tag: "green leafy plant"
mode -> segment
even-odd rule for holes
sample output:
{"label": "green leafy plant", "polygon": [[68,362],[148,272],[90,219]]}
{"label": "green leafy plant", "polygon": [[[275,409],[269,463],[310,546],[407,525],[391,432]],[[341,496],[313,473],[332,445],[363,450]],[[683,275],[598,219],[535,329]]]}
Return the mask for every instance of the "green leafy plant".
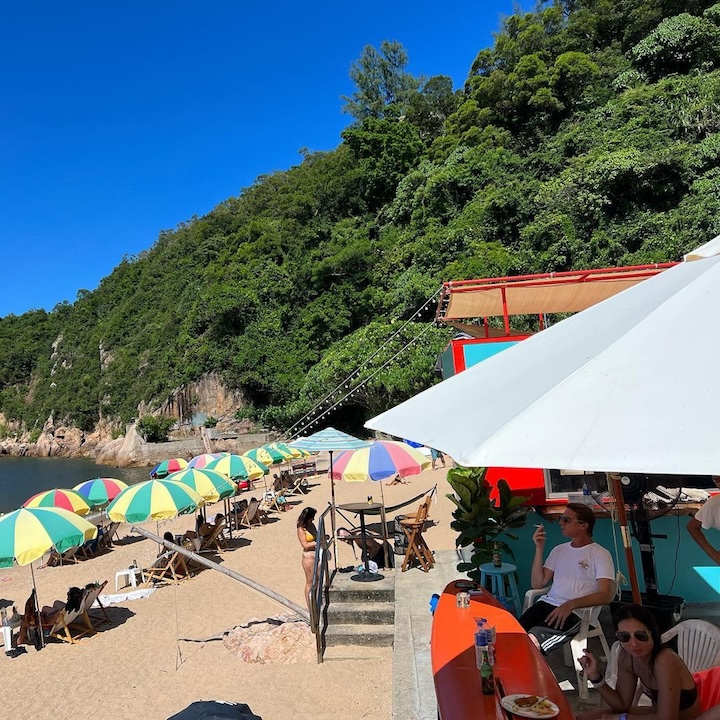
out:
{"label": "green leafy plant", "polygon": [[467,547],[472,545],[473,552],[469,562],[460,562],[457,567],[458,572],[467,572],[470,577],[476,581],[480,580],[480,565],[491,561],[494,552],[502,552],[514,559],[513,551],[504,539],[516,540],[518,536],[509,530],[523,526],[531,509],[522,505],[529,498],[522,496],[514,496],[505,479],[500,479],[497,484],[499,499],[497,504],[490,496],[494,487],[485,480],[487,468],[452,468],[446,476],[455,493],[446,495],[456,505],[451,528],[459,533],[456,539],[456,547]]}
{"label": "green leafy plant", "polygon": [[168,434],[175,421],[171,418],[163,417],[157,417],[148,415],[142,417],[137,424],[137,429],[147,442],[166,442],[168,439]]}
{"label": "green leafy plant", "polygon": [[205,421],[204,423],[204,427],[208,428],[212,428],[216,427],[218,423],[218,419],[212,416],[208,416]]}

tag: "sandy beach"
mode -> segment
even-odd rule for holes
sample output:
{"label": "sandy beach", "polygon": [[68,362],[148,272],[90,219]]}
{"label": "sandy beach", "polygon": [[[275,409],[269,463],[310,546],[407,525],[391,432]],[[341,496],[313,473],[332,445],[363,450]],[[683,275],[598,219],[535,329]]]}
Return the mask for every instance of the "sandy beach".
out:
{"label": "sandy beach", "polygon": [[[391,717],[392,648],[330,648],[323,664],[312,662],[267,665],[247,664],[226,649],[221,640],[211,640],[234,626],[288,612],[283,606],[218,572],[206,569],[177,585],[163,584],[149,598],[125,602],[108,609],[112,622],[74,645],[52,641],[39,653],[29,646],[27,654],[15,658],[1,657],[0,698],[4,717],[72,719],[94,712],[107,712],[116,720],[165,719],[197,699],[218,699],[247,703],[253,712],[267,720],[285,717],[320,720],[341,716],[346,720]],[[301,509],[308,505],[324,511],[330,499],[330,482],[325,475],[313,479],[310,492],[285,512],[273,513],[265,526],[233,533],[235,541],[221,556],[220,563],[268,587],[304,607],[304,580],[295,523]],[[137,561],[145,568],[154,560],[159,546],[130,532],[131,525],[120,525],[121,542],[104,555],[61,567],[34,568],[40,604],[49,606],[57,599],[65,600],[68,587],[107,579],[106,592],[114,593],[115,572]],[[444,468],[409,478],[407,484],[383,487],[386,505],[392,506],[439,484],[430,514],[435,523],[426,532],[427,543],[434,551],[454,548],[454,534],[449,527],[453,504],[444,496],[449,491]],[[0,599],[13,601],[21,612],[32,586],[29,566],[0,570]],[[343,483],[336,483],[336,501],[340,503],[380,498],[379,483]],[[159,531],[181,532],[194,526],[194,517],[184,516],[160,523]],[[338,566],[356,563],[351,549],[344,545],[339,549]],[[222,511],[222,503],[207,506],[208,517]],[[156,522],[146,522],[141,526],[156,533]],[[416,503],[387,517],[416,508]]]}

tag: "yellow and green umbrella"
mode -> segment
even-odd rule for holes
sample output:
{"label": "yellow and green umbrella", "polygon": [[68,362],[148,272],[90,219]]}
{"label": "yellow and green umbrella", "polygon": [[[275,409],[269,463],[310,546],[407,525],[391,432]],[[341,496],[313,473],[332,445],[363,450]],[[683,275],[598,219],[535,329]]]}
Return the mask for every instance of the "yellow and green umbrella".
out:
{"label": "yellow and green umbrella", "polygon": [[97,534],[97,528],[82,517],[68,510],[57,508],[35,507],[37,508],[23,508],[0,516],[0,567],[11,567],[14,560],[20,565],[27,565],[40,558],[53,547],[60,553],[94,538]]}
{"label": "yellow and green umbrella", "polygon": [[95,478],[76,485],[74,488],[87,502],[92,507],[98,508],[104,507],[116,497],[123,490],[128,487],[125,482],[112,478]]}
{"label": "yellow and green umbrella", "polygon": [[86,515],[90,510],[90,506],[86,500],[80,493],[75,490],[67,489],[53,489],[38,493],[27,500],[23,503],[23,507],[28,508],[60,508],[79,515]]}
{"label": "yellow and green umbrella", "polygon": [[192,489],[200,495],[209,503],[214,503],[220,500],[234,495],[237,489],[235,484],[221,474],[207,468],[186,468],[186,469],[169,475],[166,480],[181,483]]}
{"label": "yellow and green umbrella", "polygon": [[227,455],[216,460],[206,468],[217,472],[232,480],[256,480],[268,473],[269,469],[266,465],[252,459],[248,456],[232,455]]}
{"label": "yellow and green umbrella", "polygon": [[246,457],[249,457],[253,460],[267,466],[278,464],[285,462],[287,458],[286,453],[281,453],[278,449],[271,448],[267,445],[250,450],[242,454]]}
{"label": "yellow and green umbrella", "polygon": [[285,455],[286,459],[297,459],[311,455],[308,451],[294,447],[282,442],[275,442],[267,445],[266,447],[272,448],[277,450],[284,455]]}
{"label": "yellow and green umbrella", "polygon": [[206,503],[200,494],[182,483],[166,480],[149,480],[131,486],[121,492],[108,506],[106,513],[111,520],[118,522],[142,522],[149,519],[159,520],[168,519],[179,515],[193,512]]}

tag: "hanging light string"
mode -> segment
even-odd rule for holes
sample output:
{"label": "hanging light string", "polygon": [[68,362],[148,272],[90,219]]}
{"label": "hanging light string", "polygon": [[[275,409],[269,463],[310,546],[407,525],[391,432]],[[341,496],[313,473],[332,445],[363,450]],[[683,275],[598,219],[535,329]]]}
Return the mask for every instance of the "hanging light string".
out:
{"label": "hanging light string", "polygon": [[[314,417],[315,413],[325,404],[331,400],[340,391],[354,378],[358,375],[363,368],[372,360],[400,333],[419,315],[423,313],[428,306],[440,295],[442,288],[440,288],[396,331],[373,353],[362,362],[344,379],[331,391],[328,393],[309,411],[284,432],[281,438],[285,438],[300,434],[310,425],[305,422]],[[302,429],[296,429],[304,423],[306,423]]]}
{"label": "hanging light string", "polygon": [[432,324],[427,324],[423,330],[422,330],[376,370],[354,387],[348,390],[348,392],[311,421],[297,431],[300,436],[306,430],[315,425],[325,416],[332,412],[335,408],[342,404],[376,376],[390,364],[396,360],[401,354],[422,337],[428,330],[432,328]]}

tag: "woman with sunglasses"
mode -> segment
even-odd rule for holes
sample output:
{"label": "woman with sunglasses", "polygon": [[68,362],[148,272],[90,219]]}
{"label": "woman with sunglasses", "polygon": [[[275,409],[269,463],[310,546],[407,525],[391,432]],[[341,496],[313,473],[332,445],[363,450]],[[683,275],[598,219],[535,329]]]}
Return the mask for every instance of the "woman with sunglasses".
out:
{"label": "woman with sunglasses", "polygon": [[[595,657],[587,649],[578,661],[584,669],[586,677],[591,681],[609,707],[579,715],[580,720],[591,720],[602,717],[606,720],[632,720],[642,714],[642,720],[695,720],[701,713],[697,687],[692,675],[680,657],[669,648],[663,647],[657,622],[650,612],[638,605],[626,605],[617,610],[613,617],[616,636],[621,645],[618,660],[617,684],[615,689],[606,684]],[[632,705],[638,681],[642,690],[652,700],[652,707],[638,707]]]}

